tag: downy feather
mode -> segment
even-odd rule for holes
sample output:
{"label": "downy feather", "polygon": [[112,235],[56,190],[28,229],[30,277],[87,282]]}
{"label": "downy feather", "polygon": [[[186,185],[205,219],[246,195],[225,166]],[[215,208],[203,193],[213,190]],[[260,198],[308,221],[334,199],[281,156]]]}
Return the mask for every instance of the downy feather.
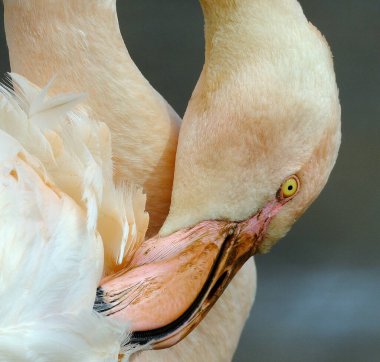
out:
{"label": "downy feather", "polygon": [[83,96],[73,94],[48,97],[49,84],[42,91],[20,76],[12,74],[15,92],[10,87],[0,86],[0,297],[2,301],[0,305],[0,360],[27,361],[112,361],[117,360],[121,342],[127,339],[127,329],[93,312],[96,288],[102,275],[112,272],[128,262],[144,237],[148,222],[148,214],[144,211],[146,198],[139,187],[125,184],[115,185],[113,181],[112,155],[109,128],[104,124],[88,118],[84,112],[73,112],[72,108],[79,103]]}
{"label": "downy feather", "polygon": [[49,175],[60,189],[71,197],[83,208],[87,210],[88,225],[90,229],[97,226],[103,238],[105,257],[104,275],[107,275],[120,269],[131,259],[135,250],[144,238],[150,220],[145,210],[146,197],[139,186],[127,184],[115,185],[113,181],[113,169],[110,131],[105,124],[89,118],[83,110],[74,112],[69,111],[83,99],[83,94],[60,95],[49,98],[47,96],[50,83],[41,91],[24,78],[16,74],[11,74],[16,92],[1,87],[0,91],[8,100],[9,116],[0,118],[0,128],[17,138],[21,144],[43,164]]}

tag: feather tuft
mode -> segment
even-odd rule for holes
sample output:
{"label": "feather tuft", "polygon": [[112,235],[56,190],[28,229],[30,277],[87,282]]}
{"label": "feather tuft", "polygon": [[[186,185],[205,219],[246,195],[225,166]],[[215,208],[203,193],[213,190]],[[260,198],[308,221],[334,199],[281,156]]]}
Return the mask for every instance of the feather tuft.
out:
{"label": "feather tuft", "polygon": [[75,361],[116,361],[121,347],[129,338],[128,329],[99,315],[93,311],[96,290],[101,276],[127,265],[137,248],[144,239],[149,219],[145,211],[146,197],[138,186],[125,183],[114,185],[110,130],[105,124],[89,118],[85,111],[72,110],[83,98],[83,94],[65,94],[49,97],[48,93],[53,80],[41,90],[17,74],[11,74],[12,84],[0,86],[0,263],[2,272],[0,276],[0,314],[0,360],[6,360]]}

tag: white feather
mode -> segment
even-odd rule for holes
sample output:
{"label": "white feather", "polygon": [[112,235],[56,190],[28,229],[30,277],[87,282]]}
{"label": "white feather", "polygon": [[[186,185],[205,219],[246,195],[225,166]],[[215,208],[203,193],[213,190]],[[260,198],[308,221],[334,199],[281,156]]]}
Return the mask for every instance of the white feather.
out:
{"label": "white feather", "polygon": [[[143,240],[149,218],[144,210],[146,198],[138,187],[127,185],[115,185],[113,181],[110,135],[108,128],[102,123],[91,120],[83,113],[69,112],[84,96],[71,94],[47,98],[48,86],[41,91],[22,77],[12,74],[17,94],[5,87],[0,87],[0,296],[0,360],[23,361],[27,360],[50,361],[116,361],[120,350],[120,342],[126,338],[127,329],[98,315],[93,310],[96,289],[102,274],[114,269],[130,260],[137,245]],[[103,254],[109,255],[107,267],[103,265]]]}
{"label": "white feather", "polygon": [[[106,255],[104,271],[105,275],[117,271],[129,261],[138,246],[144,238],[150,219],[145,211],[146,197],[138,186],[130,185],[115,185],[113,181],[113,169],[110,131],[105,124],[89,118],[84,111],[66,113],[83,98],[82,94],[59,95],[51,98],[47,98],[50,83],[42,91],[22,77],[16,74],[11,74],[17,94],[5,88],[0,89],[6,101],[2,110],[8,109],[7,115],[0,118],[0,127],[14,137],[43,164],[56,186],[76,201],[82,208],[87,210],[87,220],[89,229],[97,227],[102,236]],[[129,234],[125,236],[126,224],[132,225],[136,222],[137,236],[130,235],[132,228],[128,228]],[[32,114],[32,120],[28,115]]]}

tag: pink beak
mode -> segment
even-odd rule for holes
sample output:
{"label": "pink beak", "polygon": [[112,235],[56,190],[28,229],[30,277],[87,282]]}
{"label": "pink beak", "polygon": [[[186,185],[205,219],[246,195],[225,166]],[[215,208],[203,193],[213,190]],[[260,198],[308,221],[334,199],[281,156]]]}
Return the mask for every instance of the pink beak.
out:
{"label": "pink beak", "polygon": [[144,242],[135,255],[129,267],[116,275],[104,279],[98,289],[94,309],[102,314],[129,322],[133,332],[128,343],[144,345],[148,344],[155,349],[167,348],[177,343],[193,330],[205,316],[226,288],[231,280],[248,258],[257,253],[271,220],[288,200],[277,196],[252,217],[242,222],[214,221],[205,221],[193,227],[178,231],[166,237],[157,236]]}

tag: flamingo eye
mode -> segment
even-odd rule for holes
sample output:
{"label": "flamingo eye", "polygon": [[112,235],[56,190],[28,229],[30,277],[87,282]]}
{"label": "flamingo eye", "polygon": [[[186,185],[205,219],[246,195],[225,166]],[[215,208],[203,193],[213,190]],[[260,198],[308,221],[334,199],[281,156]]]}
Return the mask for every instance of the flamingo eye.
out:
{"label": "flamingo eye", "polygon": [[287,198],[289,198],[293,196],[297,193],[300,184],[297,176],[293,175],[286,179],[284,183],[282,184],[280,192],[281,192],[281,196],[286,199]]}

